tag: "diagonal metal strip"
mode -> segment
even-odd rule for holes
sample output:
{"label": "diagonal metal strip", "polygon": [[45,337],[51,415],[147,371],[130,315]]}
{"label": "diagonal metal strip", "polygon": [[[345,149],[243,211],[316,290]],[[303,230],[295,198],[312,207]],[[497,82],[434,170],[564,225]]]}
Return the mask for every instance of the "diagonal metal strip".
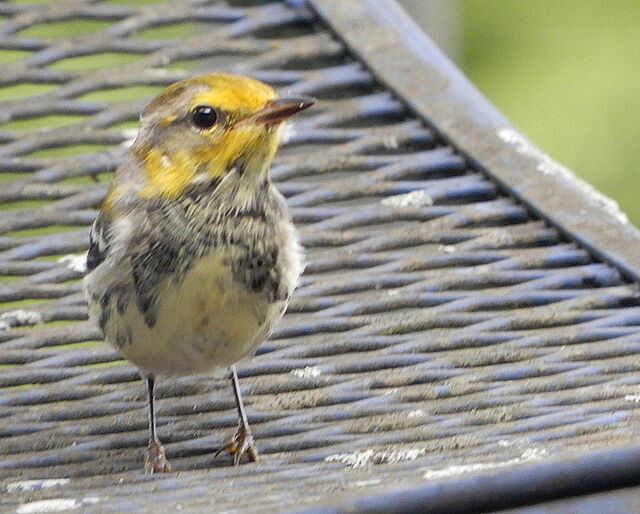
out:
{"label": "diagonal metal strip", "polygon": [[[420,118],[406,108],[419,100],[390,93],[379,69],[374,76],[341,37],[340,22],[330,11],[332,2],[258,1],[249,0],[148,2],[136,7],[126,2],[77,0],[38,4],[0,2],[0,49],[29,52],[3,66],[0,84],[0,340],[0,507],[5,510],[80,508],[86,512],[202,510],[276,512],[331,504],[360,508],[359,498],[402,491],[410,485],[433,505],[443,500],[437,484],[453,479],[461,500],[474,491],[471,482],[518,468],[540,471],[540,484],[551,484],[558,468],[578,474],[578,464],[557,468],[555,463],[638,444],[640,310],[637,285],[621,276],[638,272],[629,261],[595,259],[593,245],[582,247],[551,223],[555,214],[506,194],[504,180],[491,179],[492,166],[482,168],[429,125],[450,134],[434,120]],[[290,127],[272,174],[289,203],[307,249],[307,268],[286,318],[253,359],[240,365],[241,383],[263,463],[233,468],[226,459],[212,460],[213,451],[236,426],[233,398],[225,382],[206,376],[159,381],[159,430],[177,474],[147,478],[140,471],[147,436],[144,393],[135,369],[100,341],[99,332],[88,322],[80,285],[82,254],[108,179],[135,133],[137,115],[156,89],[197,72],[212,69],[248,74],[276,85],[282,92],[311,94],[321,101]],[[29,35],[29,29],[62,23],[62,37]],[[154,30],[158,25],[177,32],[173,40]],[[103,28],[77,34],[89,20]]]}

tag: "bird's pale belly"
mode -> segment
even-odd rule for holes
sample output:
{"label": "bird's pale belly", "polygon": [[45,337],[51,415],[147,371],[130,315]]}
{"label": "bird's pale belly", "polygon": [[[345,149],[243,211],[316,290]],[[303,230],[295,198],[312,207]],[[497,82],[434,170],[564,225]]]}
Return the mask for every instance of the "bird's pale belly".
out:
{"label": "bird's pale belly", "polygon": [[261,342],[265,339],[284,312],[287,304],[283,301],[270,301],[267,295],[250,290],[234,279],[230,269],[218,254],[199,260],[177,283],[168,278],[159,290],[156,323],[149,327],[134,300],[122,314],[114,312],[105,326],[105,339],[116,346],[123,356],[135,364],[145,373],[169,375],[185,375],[210,372],[218,368],[224,368],[253,353]]}

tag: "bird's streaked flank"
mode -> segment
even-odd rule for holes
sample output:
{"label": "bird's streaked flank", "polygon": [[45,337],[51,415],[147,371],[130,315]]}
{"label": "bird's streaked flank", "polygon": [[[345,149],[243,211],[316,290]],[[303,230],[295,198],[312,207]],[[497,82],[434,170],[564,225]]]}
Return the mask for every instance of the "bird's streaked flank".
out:
{"label": "bird's streaked flank", "polygon": [[283,197],[269,181],[269,168],[278,146],[280,123],[314,103],[308,98],[278,98],[270,86],[246,77],[217,73],[177,82],[158,95],[142,113],[138,136],[115,175],[91,232],[87,264],[89,272],[84,283],[91,319],[97,323],[107,341],[118,348],[122,355],[139,367],[148,384],[150,441],[144,464],[148,474],[172,470],[156,433],[154,409],[154,384],[157,375],[172,376],[206,373],[229,367],[238,410],[239,426],[231,442],[222,447],[233,453],[237,465],[245,453],[252,461],[258,458],[243,406],[234,363],[254,353],[283,315],[303,267],[301,249]]}

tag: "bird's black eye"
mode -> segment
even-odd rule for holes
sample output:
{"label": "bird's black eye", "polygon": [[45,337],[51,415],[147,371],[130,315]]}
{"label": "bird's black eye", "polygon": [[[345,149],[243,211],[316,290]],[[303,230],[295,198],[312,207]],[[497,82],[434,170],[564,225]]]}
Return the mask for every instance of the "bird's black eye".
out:
{"label": "bird's black eye", "polygon": [[218,114],[214,108],[210,106],[205,105],[201,105],[196,107],[192,111],[192,120],[195,126],[202,129],[206,129],[211,127],[217,122],[218,118]]}

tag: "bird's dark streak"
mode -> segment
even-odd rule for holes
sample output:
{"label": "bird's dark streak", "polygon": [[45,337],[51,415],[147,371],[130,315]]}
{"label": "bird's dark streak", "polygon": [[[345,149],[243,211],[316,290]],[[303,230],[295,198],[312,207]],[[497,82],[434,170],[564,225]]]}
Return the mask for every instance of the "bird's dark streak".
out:
{"label": "bird's dark streak", "polygon": [[232,166],[233,169],[235,169],[237,175],[240,177],[245,173],[246,167],[245,163],[241,160],[237,160]]}
{"label": "bird's dark streak", "polygon": [[91,229],[90,236],[90,242],[86,262],[87,271],[92,271],[105,260],[109,250],[109,237],[108,239],[109,228],[107,219],[103,216],[99,215]]}
{"label": "bird's dark streak", "polygon": [[96,268],[99,264],[103,262],[105,258],[105,254],[100,251],[97,244],[91,242],[89,248],[87,255],[86,266],[87,270],[91,271]]}
{"label": "bird's dark streak", "polygon": [[[222,179],[221,177],[212,177],[209,181],[197,184],[192,184],[185,189],[183,197],[195,200],[200,200],[203,195],[212,195],[218,187]],[[198,167],[203,166],[205,171],[209,167],[209,163],[205,162]]]}
{"label": "bird's dark streak", "polygon": [[115,342],[117,347],[121,348],[126,345],[131,344],[132,340],[132,333],[130,328],[125,329],[127,330],[122,330],[117,333]]}
{"label": "bird's dark streak", "polygon": [[124,315],[128,306],[129,302],[129,294],[125,291],[119,291],[118,293],[116,307],[117,305],[117,310],[119,315]]}
{"label": "bird's dark streak", "polygon": [[105,328],[108,321],[111,315],[111,311],[108,302],[102,302],[98,323],[100,330],[104,333]]}
{"label": "bird's dark streak", "polygon": [[267,214],[264,209],[258,208],[252,207],[254,208],[249,208],[236,212],[235,216],[239,218],[252,218],[257,220],[266,221],[267,217]]}
{"label": "bird's dark streak", "polygon": [[268,200],[258,207],[237,211],[217,204],[221,202],[204,186],[215,187],[211,184],[201,184],[190,190],[178,200],[155,203],[146,207],[146,218],[148,226],[146,235],[131,248],[131,259],[137,306],[144,315],[145,322],[151,329],[156,323],[159,286],[169,275],[174,283],[179,284],[184,276],[197,261],[221,247],[226,247],[225,259],[232,271],[234,278],[254,292],[262,292],[271,300],[282,299],[285,292],[281,291],[281,274],[278,264],[278,254],[274,228],[276,212],[269,204]]}

